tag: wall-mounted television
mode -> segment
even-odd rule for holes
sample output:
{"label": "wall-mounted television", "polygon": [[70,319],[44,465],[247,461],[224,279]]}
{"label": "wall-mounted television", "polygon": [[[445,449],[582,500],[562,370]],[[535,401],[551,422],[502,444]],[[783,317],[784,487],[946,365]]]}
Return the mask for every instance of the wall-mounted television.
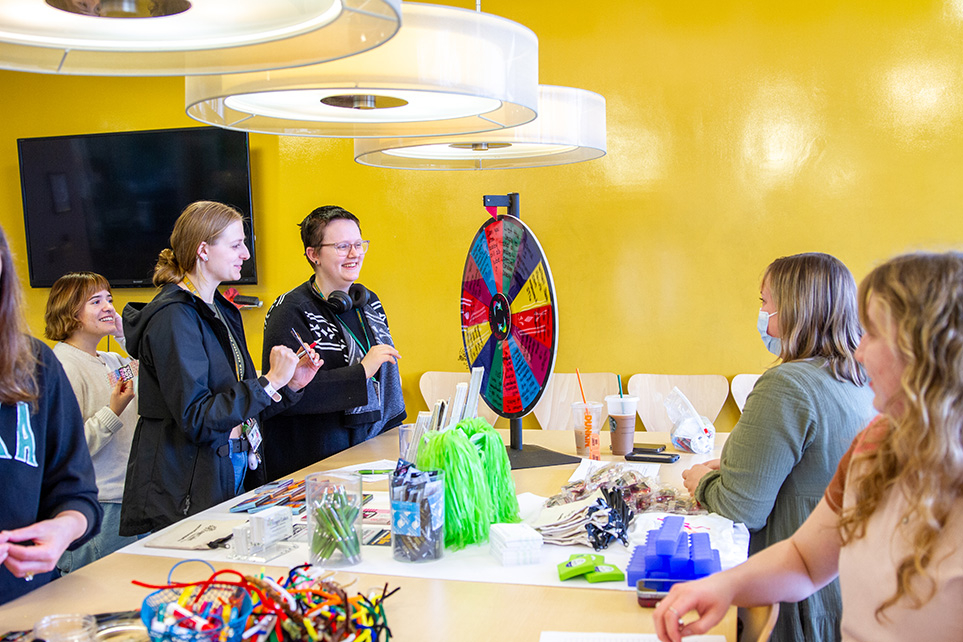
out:
{"label": "wall-mounted television", "polygon": [[113,287],[150,287],[153,269],[160,251],[168,246],[174,223],[185,206],[197,200],[213,200],[233,205],[245,216],[251,259],[244,263],[241,279],[235,283],[256,283],[248,134],[213,127],[189,128],[20,139],[18,143],[30,283],[31,287],[49,287],[63,274],[75,271],[92,271],[104,275]]}

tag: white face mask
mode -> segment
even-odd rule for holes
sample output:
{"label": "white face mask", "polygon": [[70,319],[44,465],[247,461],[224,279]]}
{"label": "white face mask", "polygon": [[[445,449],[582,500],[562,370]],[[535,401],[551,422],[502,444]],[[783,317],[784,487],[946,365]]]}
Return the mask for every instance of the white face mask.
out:
{"label": "white face mask", "polygon": [[781,342],[780,338],[774,337],[768,334],[768,324],[771,316],[775,316],[778,312],[768,313],[760,308],[757,323],[757,329],[768,351],[777,356],[781,355]]}

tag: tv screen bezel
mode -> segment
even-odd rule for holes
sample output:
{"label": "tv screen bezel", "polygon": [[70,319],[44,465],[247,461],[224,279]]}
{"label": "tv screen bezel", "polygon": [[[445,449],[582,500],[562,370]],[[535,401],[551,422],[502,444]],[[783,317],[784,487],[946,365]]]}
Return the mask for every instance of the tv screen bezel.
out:
{"label": "tv screen bezel", "polygon": [[[29,282],[31,288],[48,288],[53,285],[53,281],[42,280],[35,272],[30,230],[31,222],[27,209],[27,196],[23,168],[24,161],[23,144],[27,142],[50,140],[65,141],[75,139],[87,139],[109,137],[136,137],[146,135],[153,135],[203,131],[216,131],[231,135],[242,135],[244,139],[245,166],[247,179],[246,193],[247,203],[230,203],[243,214],[248,247],[253,270],[251,275],[235,281],[226,281],[221,285],[254,285],[258,283],[258,274],[256,254],[256,231],[254,219],[254,202],[252,190],[250,138],[249,133],[208,126],[195,127],[163,128],[144,130],[130,130],[51,136],[25,137],[17,139],[18,157],[18,168],[20,173],[21,193],[25,235]],[[111,287],[119,289],[154,288],[152,281],[149,275],[142,279],[110,279]],[[172,213],[171,227],[180,213]],[[169,232],[165,240],[164,247],[168,247]],[[249,205],[248,211],[244,211],[244,205]]]}

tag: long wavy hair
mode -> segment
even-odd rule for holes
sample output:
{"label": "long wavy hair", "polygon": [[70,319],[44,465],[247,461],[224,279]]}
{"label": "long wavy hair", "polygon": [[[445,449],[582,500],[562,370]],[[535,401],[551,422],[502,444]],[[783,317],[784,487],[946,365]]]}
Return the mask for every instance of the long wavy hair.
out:
{"label": "long wavy hair", "polygon": [[854,355],[862,334],[858,313],[856,284],[852,275],[843,263],[831,255],[820,253],[806,253],[778,258],[771,263],[764,274],[763,283],[768,283],[777,313],[777,321],[781,337],[781,361],[786,362],[823,357],[835,378],[840,381],[849,381],[857,385],[865,384],[866,378]]}
{"label": "long wavy hair", "polygon": [[[963,496],[963,253],[940,254],[915,254],[898,257],[874,269],[862,282],[859,291],[860,316],[867,330],[887,340],[905,365],[900,381],[901,392],[884,411],[891,427],[876,448],[853,457],[853,465],[859,464],[860,477],[855,485],[855,505],[841,515],[840,530],[844,544],[864,536],[867,522],[891,492],[899,492],[909,500],[902,522],[904,534],[914,550],[897,565],[897,592],[877,607],[876,618],[881,619],[885,610],[904,598],[915,609],[930,601],[936,590],[932,566],[937,545],[954,503]],[[873,327],[866,311],[871,300],[881,313],[885,327]]]}
{"label": "long wavy hair", "polygon": [[0,403],[13,404],[22,401],[34,403],[38,397],[38,386],[36,376],[37,361],[23,314],[23,295],[22,288],[14,268],[12,255],[3,228],[0,226]]}
{"label": "long wavy hair", "polygon": [[202,242],[213,244],[219,235],[230,225],[243,219],[241,213],[231,206],[211,201],[197,201],[187,206],[177,220],[170,238],[170,247],[162,250],[156,263],[153,278],[153,284],[158,287],[168,283],[180,283],[196,266],[198,258],[197,252]]}

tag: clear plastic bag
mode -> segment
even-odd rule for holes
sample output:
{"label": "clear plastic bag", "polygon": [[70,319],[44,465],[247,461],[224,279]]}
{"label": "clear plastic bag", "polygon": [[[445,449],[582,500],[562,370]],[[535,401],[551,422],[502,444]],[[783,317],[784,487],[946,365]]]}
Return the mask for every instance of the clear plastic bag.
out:
{"label": "clear plastic bag", "polygon": [[665,398],[664,402],[670,421],[674,424],[671,433],[671,442],[676,449],[686,452],[704,454],[712,452],[714,446],[715,428],[711,421],[699,414],[678,387],[673,387],[672,391]]}

